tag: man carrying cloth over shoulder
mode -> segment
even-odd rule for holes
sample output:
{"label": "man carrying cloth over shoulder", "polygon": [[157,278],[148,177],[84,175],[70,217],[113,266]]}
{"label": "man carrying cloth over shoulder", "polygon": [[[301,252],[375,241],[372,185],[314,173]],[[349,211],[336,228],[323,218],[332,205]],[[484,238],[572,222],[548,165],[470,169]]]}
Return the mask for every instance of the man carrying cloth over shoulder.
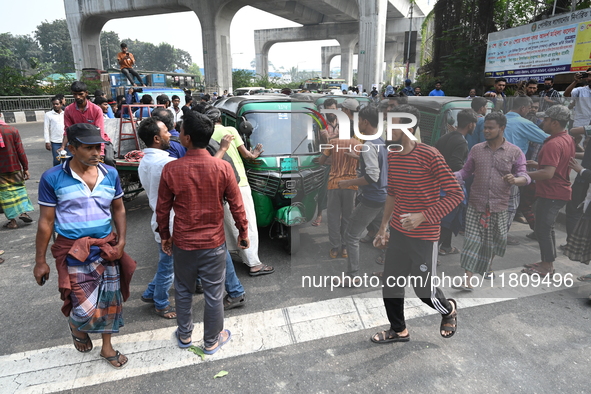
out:
{"label": "man carrying cloth over shoulder", "polygon": [[[122,198],[123,194],[117,170],[99,162],[101,144],[107,142],[102,139],[100,130],[94,125],[84,123],[72,125],[67,130],[71,158],[47,171],[42,175],[39,186],[40,215],[36,239],[36,251],[34,275],[38,284],[42,286],[49,277],[50,269],[46,261],[47,246],[54,231],[59,233],[51,249],[56,262],[59,289],[63,302],[62,311],[69,319],[69,325],[76,350],[85,353],[91,351],[93,346],[88,333],[101,333],[103,342],[100,355],[114,368],[122,368],[128,363],[127,357],[112,348],[111,336],[123,326],[122,304],[129,296],[129,285],[137,263],[124,252],[126,240],[126,217]],[[112,231],[111,218],[117,232]]]}

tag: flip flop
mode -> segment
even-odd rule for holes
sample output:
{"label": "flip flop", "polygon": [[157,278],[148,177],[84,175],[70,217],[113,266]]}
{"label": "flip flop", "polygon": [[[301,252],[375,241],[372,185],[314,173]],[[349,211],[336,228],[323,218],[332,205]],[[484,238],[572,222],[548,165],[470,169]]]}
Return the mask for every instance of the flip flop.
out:
{"label": "flip flop", "polygon": [[175,336],[177,340],[178,346],[181,348],[189,348],[191,345],[192,347],[192,341],[190,341],[186,343],[181,341],[178,331],[177,329],[174,333]]}
{"label": "flip flop", "polygon": [[259,276],[264,275],[271,274],[274,272],[274,268],[270,266],[263,264],[263,266],[260,270],[256,271],[249,271],[249,275],[252,276]]}
{"label": "flip flop", "polygon": [[68,324],[71,334],[72,337],[75,342],[83,345],[87,345],[90,341],[90,348],[85,350],[79,350],[75,344],[75,349],[80,352],[82,353],[86,353],[90,352],[93,348],[93,345],[90,337],[86,333],[86,338],[80,338],[74,335],[73,332],[72,327]]}
{"label": "flip flop", "polygon": [[142,295],[140,298],[142,299],[140,300],[146,303],[152,303],[153,305],[154,301],[153,298],[147,298]]}
{"label": "flip flop", "polygon": [[322,217],[320,217],[320,219],[317,218],[313,221],[311,223],[312,226],[316,227],[320,225],[322,221]]}
{"label": "flip flop", "polygon": [[221,334],[220,332],[220,335],[218,339],[218,344],[215,348],[208,350],[205,349],[205,347],[203,347],[203,352],[207,355],[212,355],[217,352],[220,348],[230,340],[232,336],[231,332],[227,329],[224,329],[224,331],[228,333],[228,338],[224,341],[220,342]]}
{"label": "flip flop", "polygon": [[[121,361],[119,361],[119,358],[122,354],[118,351],[117,350],[115,355],[110,357],[106,357],[101,354],[99,355],[104,359],[105,359],[108,364],[112,367],[116,369],[123,369],[128,364],[129,360],[128,358],[124,363],[121,363]],[[112,361],[116,361],[120,363],[122,365],[117,366],[112,363]]]}
{"label": "flip flop", "polygon": [[588,274],[583,276],[577,277],[577,280],[584,282],[591,282],[591,274]]}
{"label": "flip flop", "polygon": [[555,269],[552,270],[552,272],[544,272],[539,269],[539,267],[532,267],[528,268],[525,268],[521,270],[521,272],[529,275],[533,275],[536,274],[542,277],[546,276],[547,275],[554,275],[555,273]]}
{"label": "flip flop", "polygon": [[28,214],[24,213],[17,217],[24,222],[26,223],[30,223],[34,221],[33,220]]}

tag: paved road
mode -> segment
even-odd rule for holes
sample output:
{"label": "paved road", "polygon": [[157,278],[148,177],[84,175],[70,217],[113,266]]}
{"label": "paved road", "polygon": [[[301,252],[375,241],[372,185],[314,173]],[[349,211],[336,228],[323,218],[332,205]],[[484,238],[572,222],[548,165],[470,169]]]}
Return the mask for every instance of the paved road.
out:
{"label": "paved road", "polygon": [[[302,277],[338,275],[344,267],[344,259],[328,259],[328,241],[326,225],[303,228],[302,243],[306,246],[297,256],[289,257],[261,231],[261,259],[277,269],[273,275],[251,279],[246,266],[236,262],[237,272],[247,291],[248,303],[245,307],[227,312],[225,325],[235,334],[232,341],[220,351],[203,362],[192,353],[178,349],[173,339],[174,322],[157,317],[139,298],[155,271],[157,249],[149,229],[150,212],[146,196],[142,195],[126,204],[128,221],[128,253],[138,261],[138,269],[132,281],[131,298],[124,306],[126,327],[114,339],[115,347],[131,357],[127,369],[115,371],[98,357],[100,341],[93,335],[95,350],[85,355],[73,349],[65,318],[60,313],[60,302],[54,272],[45,286],[38,287],[33,279],[35,223],[11,231],[0,227],[0,249],[4,249],[6,262],[0,266],[0,333],[0,392],[86,392],[173,393],[203,391],[215,393],[340,392],[382,393],[394,391],[416,393],[433,392],[486,393],[490,392],[589,393],[587,376],[591,361],[589,285],[574,280],[572,285],[509,286],[509,274],[519,272],[522,263],[538,261],[538,245],[524,237],[530,230],[516,222],[510,233],[522,241],[522,245],[509,247],[505,258],[494,260],[498,279],[469,294],[447,289],[445,295],[458,299],[460,310],[458,332],[451,340],[443,340],[438,333],[440,318],[414,298],[407,300],[407,315],[412,341],[406,344],[374,345],[368,340],[370,335],[387,324],[378,288],[340,289],[302,287]],[[32,180],[26,182],[31,199],[36,203],[38,180],[50,164],[49,153],[44,150],[41,123],[18,124],[30,162]],[[556,263],[557,273],[578,275],[589,273],[591,268],[561,257]],[[441,257],[440,270],[449,276],[461,274],[458,255]],[[369,246],[362,248],[363,268],[368,273],[381,269],[373,261],[378,252]],[[204,297],[196,296],[194,302],[195,340],[199,344]],[[228,375],[219,379],[212,378],[223,369]],[[556,235],[564,243],[565,233],[559,228]],[[453,245],[461,248],[462,238],[456,238]],[[506,279],[503,287],[500,281],[501,273]],[[37,220],[38,210],[30,215]]]}

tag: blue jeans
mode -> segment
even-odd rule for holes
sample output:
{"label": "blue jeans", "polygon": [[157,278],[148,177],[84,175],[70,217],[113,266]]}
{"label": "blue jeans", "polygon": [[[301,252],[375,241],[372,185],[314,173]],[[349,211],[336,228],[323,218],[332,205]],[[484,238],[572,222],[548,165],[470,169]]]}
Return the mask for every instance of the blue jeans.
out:
{"label": "blue jeans", "polygon": [[[235,298],[239,297],[245,293],[244,289],[241,283],[236,274],[234,265],[230,254],[227,250],[226,259],[226,266],[225,289],[226,291],[231,298]],[[200,278],[197,278],[196,283],[201,283]]]}
{"label": "blue jeans", "polygon": [[157,271],[153,279],[149,284],[143,295],[144,298],[150,298],[154,300],[155,308],[159,310],[165,310],[169,305],[169,291],[174,279],[174,270],[173,257],[168,255],[162,251],[161,245],[159,242],[159,259]]}
{"label": "blue jeans", "polygon": [[55,143],[51,142],[51,149],[53,160],[53,166],[60,164],[60,162],[57,158],[59,149],[60,148],[62,144],[60,143]]}

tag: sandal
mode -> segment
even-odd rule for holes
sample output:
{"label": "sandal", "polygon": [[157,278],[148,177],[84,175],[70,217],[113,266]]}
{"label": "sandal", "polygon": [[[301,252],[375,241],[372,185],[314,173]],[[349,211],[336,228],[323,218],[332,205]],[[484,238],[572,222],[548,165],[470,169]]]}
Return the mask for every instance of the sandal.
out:
{"label": "sandal", "polygon": [[13,229],[17,229],[18,227],[18,225],[14,219],[10,221],[3,226],[4,228]]}
{"label": "sandal", "polygon": [[189,340],[189,342],[184,342],[180,339],[180,335],[178,332],[178,330],[177,329],[174,333],[175,336],[177,340],[178,346],[181,348],[189,348],[191,345],[192,347],[192,340]]}
{"label": "sandal", "polygon": [[588,274],[583,276],[577,277],[577,280],[584,282],[591,282],[591,274]]}
{"label": "sandal", "polygon": [[536,268],[540,266],[541,262],[535,262],[537,263],[524,264],[523,267],[528,268]]}
{"label": "sandal", "polygon": [[394,330],[390,329],[388,330],[379,332],[373,335],[370,340],[375,343],[382,344],[396,342],[408,342],[410,339],[410,334],[405,335],[407,336],[402,336],[397,333]]}
{"label": "sandal", "polygon": [[321,224],[322,220],[322,216],[320,214],[316,219],[311,222],[311,225],[315,227],[319,226]]}
{"label": "sandal", "polygon": [[384,265],[385,261],[385,253],[382,253],[375,259],[375,263],[380,265]]}
{"label": "sandal", "polygon": [[552,272],[542,270],[540,266],[534,266],[536,267],[525,268],[520,271],[523,273],[525,273],[529,275],[534,275],[536,274],[542,277],[544,277],[547,275],[554,275],[555,273],[555,269],[552,270]]}
{"label": "sandal", "polygon": [[225,341],[221,341],[222,336],[220,332],[220,334],[218,338],[217,346],[213,348],[208,350],[203,347],[203,352],[207,355],[212,355],[215,353],[224,345],[230,340],[232,336],[231,332],[227,329],[223,330],[223,331],[227,332],[228,336],[226,340]]}
{"label": "sandal", "polygon": [[455,254],[459,254],[460,252],[456,247],[452,247],[450,251],[446,251],[445,249],[441,248],[439,248],[438,254],[442,256],[450,255]]}
{"label": "sandal", "polygon": [[[80,338],[74,335],[73,332],[72,328],[69,324],[71,335],[74,341],[74,345],[76,350],[83,353],[87,353],[91,351],[93,349],[93,345],[91,340],[88,334],[86,334],[86,338]],[[87,345],[89,342],[91,347],[85,350],[80,350],[76,345],[78,344]]]}
{"label": "sandal", "polygon": [[[169,305],[166,309],[162,310],[155,309],[155,311],[156,315],[160,316],[166,319],[176,319],[176,312],[175,308]],[[174,314],[174,316],[166,316],[170,314]]]}
{"label": "sandal", "polygon": [[[116,355],[109,357],[103,356],[105,355],[100,354],[100,358],[101,357],[106,360],[107,363],[112,367],[116,369],[122,369],[127,365],[129,360],[128,359],[124,361],[125,362],[120,361],[120,357],[123,356],[119,351],[116,351]],[[115,361],[119,363],[119,366],[117,366],[111,362]]]}
{"label": "sandal", "polygon": [[271,274],[274,272],[274,268],[270,266],[264,264],[260,264],[262,265],[261,269],[260,269],[256,271],[249,271],[249,275],[252,276],[257,276]]}
{"label": "sandal", "polygon": [[[448,299],[449,303],[453,303],[454,310],[449,314],[447,315],[442,315],[442,319],[440,327],[440,335],[444,338],[451,338],[455,334],[457,327],[457,302],[453,299]],[[442,332],[445,331],[449,333],[445,336]]]}
{"label": "sandal", "polygon": [[34,221],[33,220],[27,213],[24,213],[19,216],[19,219],[26,223],[30,223]]}

